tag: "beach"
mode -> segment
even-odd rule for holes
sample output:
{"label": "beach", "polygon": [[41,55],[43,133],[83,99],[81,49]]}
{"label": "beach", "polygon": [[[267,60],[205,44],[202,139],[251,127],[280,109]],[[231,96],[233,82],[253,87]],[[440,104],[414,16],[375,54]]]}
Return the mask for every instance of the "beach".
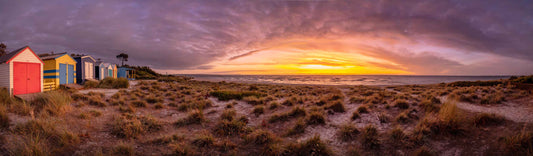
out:
{"label": "beach", "polygon": [[521,89],[512,80],[472,81],[410,85],[303,85],[201,81],[193,79],[171,77],[163,79],[130,81],[129,87],[117,89],[65,89],[43,93],[34,101],[24,102],[14,99],[1,99],[6,101],[0,110],[7,117],[0,133],[0,146],[3,153],[24,153],[33,148],[32,152],[37,151],[54,155],[241,155],[300,155],[311,152],[320,155],[420,155],[424,154],[447,155],[476,155],[527,154],[527,147],[516,146],[531,139],[533,130],[533,98],[530,90]]}

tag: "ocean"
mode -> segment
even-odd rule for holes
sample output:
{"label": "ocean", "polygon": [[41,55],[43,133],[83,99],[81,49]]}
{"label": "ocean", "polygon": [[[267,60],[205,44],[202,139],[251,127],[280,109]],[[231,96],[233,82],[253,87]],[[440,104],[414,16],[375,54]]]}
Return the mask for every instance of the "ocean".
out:
{"label": "ocean", "polygon": [[230,82],[251,83],[281,84],[315,85],[401,85],[424,84],[430,84],[445,83],[459,81],[495,80],[508,78],[511,76],[435,76],[391,75],[207,75],[201,74],[203,75],[180,75],[183,76],[187,76],[192,77],[196,80],[217,82],[222,81]]}

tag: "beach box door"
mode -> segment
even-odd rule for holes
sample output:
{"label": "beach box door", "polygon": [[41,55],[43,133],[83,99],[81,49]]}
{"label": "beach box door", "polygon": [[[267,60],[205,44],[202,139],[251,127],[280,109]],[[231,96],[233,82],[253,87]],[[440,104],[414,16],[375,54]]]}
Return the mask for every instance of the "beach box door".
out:
{"label": "beach box door", "polygon": [[13,94],[16,95],[21,94],[36,93],[41,91],[41,83],[40,64],[36,63],[32,63],[14,62],[13,67]]}
{"label": "beach box door", "polygon": [[70,84],[74,83],[74,75],[75,71],[74,70],[74,66],[72,65],[68,65],[68,83]]}
{"label": "beach box door", "polygon": [[60,84],[66,84],[67,82],[67,65],[65,64],[59,64],[59,76]]}

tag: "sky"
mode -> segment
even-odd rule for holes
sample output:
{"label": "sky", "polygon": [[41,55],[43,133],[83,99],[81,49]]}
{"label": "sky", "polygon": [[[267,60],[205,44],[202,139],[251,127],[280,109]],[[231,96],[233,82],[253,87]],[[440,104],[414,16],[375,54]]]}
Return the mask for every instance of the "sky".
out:
{"label": "sky", "polygon": [[177,74],[340,74],[346,75],[363,74],[436,75],[520,75],[533,74],[533,0],[403,0],[399,1],[377,0],[320,0],[316,1],[306,0],[239,0],[235,1],[201,0],[154,1],[138,0],[0,0],[0,41],[6,44],[9,51],[28,45],[37,53],[60,52],[87,54],[111,63],[120,63],[115,56],[122,52],[129,54],[128,64],[150,67],[162,73]]}

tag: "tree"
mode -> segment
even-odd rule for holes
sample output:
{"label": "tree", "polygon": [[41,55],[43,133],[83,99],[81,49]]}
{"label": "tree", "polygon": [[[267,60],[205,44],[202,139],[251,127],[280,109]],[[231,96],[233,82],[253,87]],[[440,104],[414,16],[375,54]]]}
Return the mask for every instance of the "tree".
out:
{"label": "tree", "polygon": [[128,54],[122,53],[120,53],[120,54],[116,56],[116,58],[121,60],[122,62],[122,66],[124,66],[124,61],[126,61],[127,63],[128,59]]}
{"label": "tree", "polygon": [[4,43],[0,43],[0,56],[2,56],[6,54],[7,52],[7,48],[6,50],[7,47]]}

